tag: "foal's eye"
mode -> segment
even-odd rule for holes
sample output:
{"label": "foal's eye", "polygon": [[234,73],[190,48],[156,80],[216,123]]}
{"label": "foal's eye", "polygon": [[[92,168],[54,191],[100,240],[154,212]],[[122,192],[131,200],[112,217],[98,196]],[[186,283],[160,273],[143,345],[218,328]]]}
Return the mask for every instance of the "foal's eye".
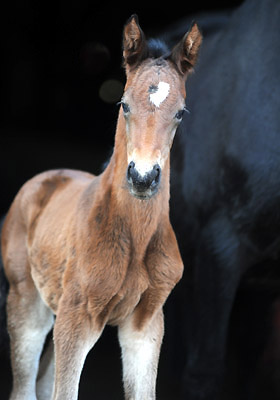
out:
{"label": "foal's eye", "polygon": [[183,117],[183,115],[186,110],[185,109],[181,109],[183,110],[179,110],[175,115],[175,117],[177,120],[181,120]]}
{"label": "foal's eye", "polygon": [[184,112],[190,113],[190,110],[186,107],[184,107],[184,108],[180,110],[175,114],[175,118],[179,121],[181,121],[183,117]]}
{"label": "foal's eye", "polygon": [[123,102],[121,102],[121,103],[123,110],[124,114],[126,114],[130,112],[130,108],[128,104]]}

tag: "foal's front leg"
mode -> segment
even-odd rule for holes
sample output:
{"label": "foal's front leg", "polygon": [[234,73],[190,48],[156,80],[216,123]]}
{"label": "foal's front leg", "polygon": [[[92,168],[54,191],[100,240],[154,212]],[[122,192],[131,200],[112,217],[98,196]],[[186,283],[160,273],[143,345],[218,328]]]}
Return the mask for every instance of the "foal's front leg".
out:
{"label": "foal's front leg", "polygon": [[90,321],[90,317],[82,308],[76,307],[72,308],[62,301],[59,308],[54,329],[55,359],[55,382],[53,400],[76,400],[78,397],[78,390],[80,377],[87,354],[97,341],[101,334],[103,327],[95,328],[93,321]]}
{"label": "foal's front leg", "polygon": [[119,339],[122,351],[123,373],[125,396],[125,400],[151,400],[155,399],[155,392],[157,371],[159,355],[164,330],[163,323],[163,316],[162,309],[159,309],[153,317],[146,322],[143,326],[137,328],[135,314],[128,318],[123,324],[119,326]]}

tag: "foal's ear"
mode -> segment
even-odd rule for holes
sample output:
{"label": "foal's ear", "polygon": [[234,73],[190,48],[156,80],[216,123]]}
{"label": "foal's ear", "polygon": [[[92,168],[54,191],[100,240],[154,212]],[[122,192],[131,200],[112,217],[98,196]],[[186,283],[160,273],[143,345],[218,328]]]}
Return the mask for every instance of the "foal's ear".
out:
{"label": "foal's ear", "polygon": [[197,60],[200,46],[202,42],[202,35],[196,23],[193,23],[190,29],[184,36],[180,42],[173,48],[170,58],[175,64],[180,73],[186,77],[188,73],[192,72],[194,66]]}
{"label": "foal's ear", "polygon": [[137,67],[137,66],[143,59],[147,57],[147,46],[145,36],[142,30],[139,25],[137,15],[133,14],[130,18],[124,27],[123,36],[123,49],[124,65],[127,72],[128,72]]}

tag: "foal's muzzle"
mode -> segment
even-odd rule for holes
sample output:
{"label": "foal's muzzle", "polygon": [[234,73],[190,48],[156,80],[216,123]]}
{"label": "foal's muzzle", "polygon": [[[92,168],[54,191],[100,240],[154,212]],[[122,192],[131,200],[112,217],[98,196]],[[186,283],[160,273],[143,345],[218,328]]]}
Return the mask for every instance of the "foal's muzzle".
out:
{"label": "foal's muzzle", "polygon": [[127,173],[127,179],[129,186],[130,192],[136,197],[142,199],[146,199],[151,197],[157,192],[160,180],[161,173],[161,169],[159,165],[155,164],[151,170],[142,175],[139,173],[133,161],[131,161],[128,166]]}

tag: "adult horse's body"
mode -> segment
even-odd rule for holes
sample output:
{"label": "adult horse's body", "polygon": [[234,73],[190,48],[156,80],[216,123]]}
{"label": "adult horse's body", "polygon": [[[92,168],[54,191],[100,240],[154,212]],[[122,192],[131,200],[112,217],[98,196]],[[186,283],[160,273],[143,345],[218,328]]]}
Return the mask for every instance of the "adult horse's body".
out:
{"label": "adult horse's body", "polygon": [[[258,1],[248,0],[236,11],[221,29],[205,38],[196,72],[187,83],[191,114],[183,119],[175,142],[174,163],[177,173],[173,175],[174,179],[172,194],[172,214],[185,264],[193,273],[186,272],[184,279],[193,279],[192,289],[188,290],[183,309],[186,327],[185,340],[187,348],[186,356],[187,362],[184,376],[185,400],[217,399],[222,375],[229,318],[237,289],[244,271],[258,262],[279,256],[280,246],[280,76],[279,72],[280,58],[280,2],[271,0]],[[186,292],[186,282],[179,286]]]}
{"label": "adult horse's body", "polygon": [[[73,400],[77,398],[79,379],[86,355],[98,339],[107,323],[118,326],[123,362],[123,375],[126,400],[151,400],[155,398],[155,387],[158,359],[163,333],[162,307],[171,290],[181,277],[183,267],[175,236],[169,221],[169,154],[175,132],[182,118],[185,102],[185,79],[195,63],[202,36],[195,24],[172,51],[166,55],[164,49],[148,43],[134,15],[124,27],[123,51],[127,80],[117,124],[114,153],[104,172],[98,177],[79,171],[64,170],[48,171],[33,178],[22,187],[11,206],[5,221],[2,234],[3,261],[10,288],[7,302],[8,326],[11,342],[11,356],[13,375],[12,400],[36,400],[36,379],[39,360],[46,335],[54,323],[55,377],[53,400]],[[41,399],[49,399],[52,388],[53,353],[37,388],[37,396]]]}

